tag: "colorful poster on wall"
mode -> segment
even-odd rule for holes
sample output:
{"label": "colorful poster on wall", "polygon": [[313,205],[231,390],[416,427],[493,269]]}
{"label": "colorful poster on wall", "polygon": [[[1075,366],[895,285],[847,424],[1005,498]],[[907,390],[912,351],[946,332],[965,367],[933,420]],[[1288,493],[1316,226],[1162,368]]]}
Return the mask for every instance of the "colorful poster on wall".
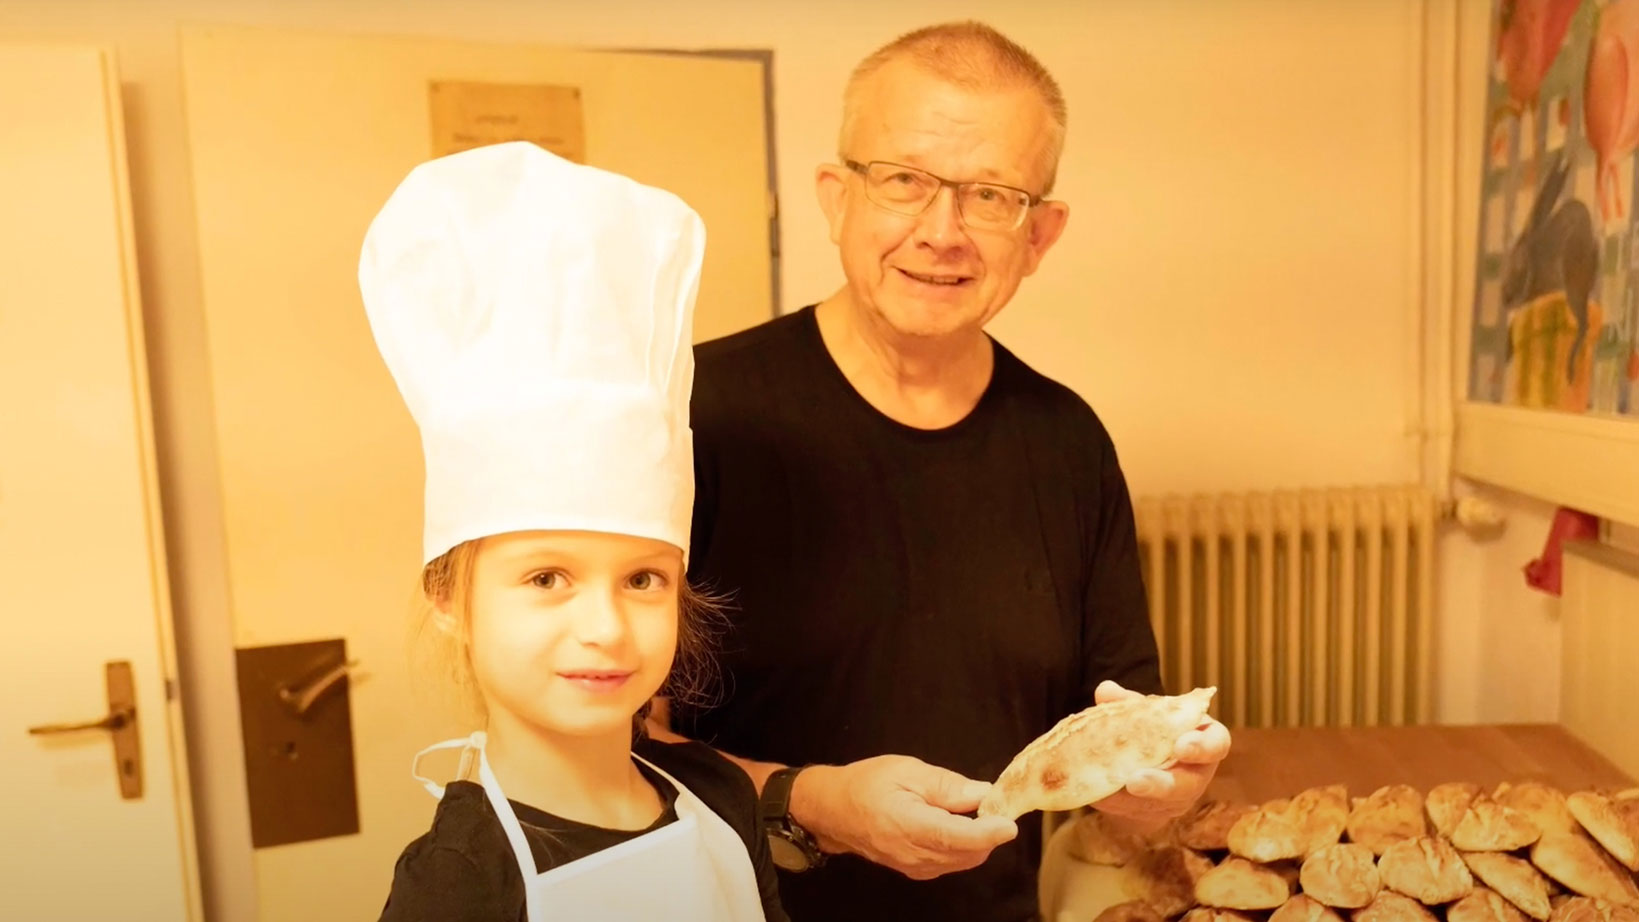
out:
{"label": "colorful poster on wall", "polygon": [[1496,0],[1493,7],[1476,287],[1473,311],[1468,397],[1473,401],[1571,413],[1632,416],[1639,423],[1639,286],[1639,175],[1634,154],[1639,145],[1639,0]]}

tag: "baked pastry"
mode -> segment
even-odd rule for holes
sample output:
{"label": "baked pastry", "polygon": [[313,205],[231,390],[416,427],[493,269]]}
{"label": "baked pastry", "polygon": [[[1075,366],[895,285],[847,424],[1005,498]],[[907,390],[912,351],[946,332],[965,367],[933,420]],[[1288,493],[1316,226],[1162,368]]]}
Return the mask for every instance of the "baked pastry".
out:
{"label": "baked pastry", "polygon": [[1549,882],[1529,861],[1501,852],[1475,852],[1462,854],[1464,862],[1479,881],[1515,906],[1525,915],[1538,920],[1546,920],[1551,913]]}
{"label": "baked pastry", "polygon": [[1446,909],[1446,922],[1529,922],[1528,917],[1513,904],[1494,891],[1480,886]]}
{"label": "baked pastry", "polygon": [[1178,846],[1167,846],[1144,851],[1129,866],[1137,896],[1163,917],[1176,917],[1197,904],[1196,887],[1201,878],[1213,869],[1213,862],[1204,856]]}
{"label": "baked pastry", "polygon": [[1304,893],[1299,893],[1290,897],[1270,915],[1268,922],[1343,922],[1342,916],[1334,909]]}
{"label": "baked pastry", "polygon": [[1235,910],[1202,906],[1191,910],[1182,917],[1180,922],[1260,922],[1261,917]]}
{"label": "baked pastry", "polygon": [[1002,772],[978,807],[978,816],[998,815],[1013,819],[1035,810],[1066,811],[1090,805],[1121,790],[1135,773],[1145,769],[1170,767],[1178,738],[1204,721],[1216,688],[1200,688],[1179,696],[1137,696],[1097,705],[1067,717],[1025,747]]}
{"label": "baked pastry", "polygon": [[1639,922],[1639,911],[1598,899],[1592,899],[1586,896],[1567,896],[1554,910],[1554,914],[1548,922]]}
{"label": "baked pastry", "polygon": [[1470,803],[1467,810],[1449,836],[1452,845],[1464,851],[1512,851],[1529,846],[1541,836],[1542,830],[1524,813],[1502,804],[1482,793],[1476,796]]}
{"label": "baked pastry", "polygon": [[1165,922],[1165,918],[1158,913],[1143,900],[1132,900],[1108,907],[1094,918],[1094,922]]}
{"label": "baked pastry", "polygon": [[1264,866],[1273,871],[1283,878],[1292,892],[1297,892],[1301,883],[1301,863],[1294,860],[1284,860],[1270,863]]}
{"label": "baked pastry", "polygon": [[1602,900],[1585,897],[1568,897],[1555,910],[1549,922],[1639,922],[1639,911]]}
{"label": "baked pastry", "polygon": [[1177,822],[1175,830],[1175,839],[1179,845],[1200,851],[1221,851],[1229,848],[1228,837],[1229,831],[1238,820],[1257,809],[1249,804],[1213,800],[1201,802]]}
{"label": "baked pastry", "polygon": [[1321,849],[1339,842],[1344,832],[1351,810],[1346,786],[1338,784],[1306,789],[1292,799],[1292,806],[1299,816],[1307,835],[1307,842],[1302,856],[1306,857]]}
{"label": "baked pastry", "polygon": [[1418,790],[1408,785],[1392,785],[1380,788],[1365,798],[1355,798],[1346,825],[1346,832],[1350,841],[1367,847],[1376,855],[1381,855],[1388,846],[1396,842],[1425,835],[1428,831],[1425,815],[1425,798]]}
{"label": "baked pastry", "polygon": [[1438,785],[1431,789],[1425,799],[1425,808],[1431,823],[1438,834],[1449,839],[1468,810],[1469,806],[1482,789],[1476,784],[1465,782],[1452,782]]}
{"label": "baked pastry", "polygon": [[1232,856],[1208,872],[1196,883],[1195,895],[1198,902],[1210,907],[1246,910],[1258,910],[1273,909],[1282,905],[1291,895],[1291,889],[1287,881],[1279,872],[1253,863],[1243,858]]}
{"label": "baked pastry", "polygon": [[1372,849],[1357,843],[1338,843],[1323,848],[1311,855],[1303,862],[1300,873],[1300,884],[1303,892],[1329,907],[1358,908],[1368,905],[1381,889],[1381,880]]}
{"label": "baked pastry", "polygon": [[1577,823],[1568,807],[1566,794],[1551,785],[1533,781],[1527,781],[1511,784],[1506,782],[1498,786],[1492,796],[1494,800],[1521,813],[1534,823],[1543,833],[1556,832],[1569,833],[1578,831]]}
{"label": "baked pastry", "polygon": [[1351,915],[1352,922],[1437,922],[1435,916],[1420,902],[1390,890],[1385,889],[1381,891],[1367,907],[1354,911]]}
{"label": "baked pastry", "polygon": [[1543,837],[1531,847],[1531,861],[1548,876],[1557,880],[1574,893],[1603,900],[1620,906],[1639,907],[1639,889],[1630,875],[1617,861],[1590,838],[1581,834],[1551,834]]}
{"label": "baked pastry", "polygon": [[1630,871],[1639,872],[1639,798],[1620,800],[1593,792],[1577,792],[1570,796],[1568,806],[1577,828],[1572,831],[1584,830],[1613,857]]}
{"label": "baked pastry", "polygon": [[1467,867],[1451,844],[1440,838],[1425,836],[1398,842],[1386,849],[1378,864],[1383,886],[1429,905],[1438,905],[1454,901],[1467,895],[1473,889],[1473,879]]}
{"label": "baked pastry", "polygon": [[1264,863],[1305,857],[1311,850],[1310,846],[1317,837],[1316,832],[1308,823],[1301,804],[1294,799],[1277,799],[1265,803],[1236,821],[1229,831],[1227,837],[1228,848],[1232,854],[1253,861]]}

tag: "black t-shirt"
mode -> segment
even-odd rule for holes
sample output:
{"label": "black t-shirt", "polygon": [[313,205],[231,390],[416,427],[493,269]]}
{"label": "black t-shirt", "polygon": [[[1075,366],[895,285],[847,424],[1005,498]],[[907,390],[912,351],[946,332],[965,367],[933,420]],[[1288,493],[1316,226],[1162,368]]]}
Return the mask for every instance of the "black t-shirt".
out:
{"label": "black t-shirt", "polygon": [[[468,780],[450,783],[437,808],[430,831],[407,846],[397,863],[381,922],[515,922],[526,919],[524,880],[504,831],[482,787]],[[756,795],[750,780],[740,768],[700,743],[672,744],[643,739],[633,751],[675,777],[739,833],[751,855],[768,922],[784,922],[787,918],[779,903],[774,869],[756,814]],[[528,840],[538,871],[544,871],[624,842],[675,821],[676,788],[640,762],[639,769],[663,797],[663,813],[649,829],[634,831],[612,830],[557,817],[516,801],[510,803]],[[632,886],[646,886],[649,881],[633,880]]]}
{"label": "black t-shirt", "polygon": [[[1072,391],[1035,372],[997,343],[991,381],[971,414],[953,426],[931,432],[901,425],[879,413],[852,388],[825,349],[812,307],[699,347],[692,410],[698,476],[690,577],[731,598],[720,658],[725,681],[721,706],[679,716],[682,731],[734,755],[789,764],[838,764],[887,753],[907,754],[981,780],[994,780],[1015,753],[1059,719],[1092,703],[1093,688],[1106,677],[1148,694],[1161,691],[1157,654],[1142,584],[1130,497],[1109,436],[1094,412]],[[798,922],[926,919],[1008,922],[1034,917],[1041,840],[1038,816],[1020,818],[1020,836],[974,870],[920,883],[852,856],[835,857],[818,871],[780,877],[786,911]]]}

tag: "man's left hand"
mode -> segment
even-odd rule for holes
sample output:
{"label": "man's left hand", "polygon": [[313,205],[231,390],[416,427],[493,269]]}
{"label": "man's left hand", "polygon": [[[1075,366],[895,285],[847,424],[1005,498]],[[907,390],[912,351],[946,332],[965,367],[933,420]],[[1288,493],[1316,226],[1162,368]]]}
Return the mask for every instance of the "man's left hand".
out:
{"label": "man's left hand", "polygon": [[[1123,818],[1139,829],[1155,829],[1189,810],[1203,794],[1215,775],[1218,765],[1229,752],[1231,743],[1229,731],[1219,721],[1208,717],[1198,727],[1183,734],[1177,742],[1174,752],[1175,763],[1169,770],[1149,769],[1138,772],[1122,790],[1093,804],[1094,808],[1111,815]],[[1138,692],[1130,691],[1111,681],[1103,681],[1095,691],[1095,706],[1136,696]]]}

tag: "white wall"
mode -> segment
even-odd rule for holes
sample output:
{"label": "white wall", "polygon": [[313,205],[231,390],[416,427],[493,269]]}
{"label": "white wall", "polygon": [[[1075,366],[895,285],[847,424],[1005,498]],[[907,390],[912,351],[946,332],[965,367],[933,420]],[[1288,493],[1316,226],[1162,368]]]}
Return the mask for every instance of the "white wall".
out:
{"label": "white wall", "polygon": [[1559,719],[1560,641],[1559,600],[1525,585],[1523,567],[1541,553],[1554,510],[1547,504],[1505,491],[1467,484],[1465,491],[1492,502],[1507,515],[1506,530],[1498,537],[1478,542],[1460,533],[1449,534],[1440,545],[1440,608],[1441,618],[1439,673],[1442,719],[1454,723],[1550,723]]}
{"label": "white wall", "polygon": [[[1028,358],[1089,396],[1114,429],[1140,491],[1392,479],[1408,476],[1403,419],[1407,400],[1407,312],[1416,201],[1416,37],[1413,0],[1313,4],[1295,0],[980,3],[913,0],[811,4],[722,0],[685,4],[616,0],[594,4],[488,0],[359,0],[340,4],[314,0],[13,0],[12,30],[116,39],[138,98],[135,140],[154,205],[177,213],[150,217],[166,298],[160,313],[193,313],[186,193],[171,25],[180,19],[600,46],[773,47],[785,253],[783,300],[790,307],[823,297],[840,281],[811,190],[812,167],[833,156],[840,87],[853,61],[899,31],[946,18],[984,16],[1035,51],[1057,73],[1069,97],[1072,128],[1058,196],[1072,202],[1072,222],[1058,250],[997,324],[997,332]],[[1210,469],[1197,462],[1202,441],[1217,445]]]}

